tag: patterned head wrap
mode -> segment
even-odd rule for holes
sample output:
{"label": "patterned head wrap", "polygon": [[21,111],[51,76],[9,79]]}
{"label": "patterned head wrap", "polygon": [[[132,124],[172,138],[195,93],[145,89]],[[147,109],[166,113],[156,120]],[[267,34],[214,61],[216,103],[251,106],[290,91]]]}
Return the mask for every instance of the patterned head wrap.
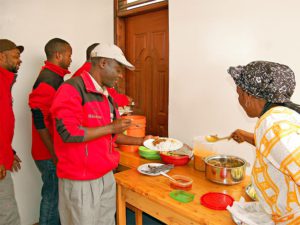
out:
{"label": "patterned head wrap", "polygon": [[294,72],[287,66],[278,63],[263,61],[254,61],[245,66],[229,67],[228,72],[232,77],[237,86],[248,93],[256,97],[265,99],[268,102],[276,103],[280,103],[289,102],[292,95],[294,91],[296,85]]}

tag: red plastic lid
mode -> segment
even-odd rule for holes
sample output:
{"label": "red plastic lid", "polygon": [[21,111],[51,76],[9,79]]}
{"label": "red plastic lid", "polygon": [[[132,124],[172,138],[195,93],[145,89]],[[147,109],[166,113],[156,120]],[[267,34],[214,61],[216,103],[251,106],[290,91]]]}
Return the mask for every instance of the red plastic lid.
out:
{"label": "red plastic lid", "polygon": [[203,195],[202,194],[200,201],[202,205],[208,208],[216,210],[226,210],[227,205],[232,206],[234,199],[230,196],[226,194],[215,192],[210,192]]}

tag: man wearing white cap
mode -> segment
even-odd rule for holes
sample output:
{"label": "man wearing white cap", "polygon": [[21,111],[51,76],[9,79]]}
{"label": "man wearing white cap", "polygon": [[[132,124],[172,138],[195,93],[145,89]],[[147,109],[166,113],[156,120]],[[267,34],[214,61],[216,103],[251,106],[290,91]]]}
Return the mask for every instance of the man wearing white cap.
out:
{"label": "man wearing white cap", "polygon": [[54,132],[54,146],[56,154],[58,158],[57,169],[57,174],[59,178],[59,209],[62,225],[77,225],[81,224],[88,225],[115,225],[115,219],[114,217],[116,209],[116,187],[112,170],[118,166],[119,158],[119,153],[113,149],[114,142],[122,144],[126,144],[141,145],[146,138],[130,137],[122,134],[131,124],[131,120],[123,119],[120,118],[116,105],[111,97],[107,92],[106,87],[112,87],[117,79],[121,77],[125,66],[127,69],[134,69],[133,65],[127,61],[121,49],[115,45],[104,44],[100,44],[91,52],[91,59],[92,67],[89,72],[85,71],[79,76],[68,80],[59,88],[51,109],[54,122],[56,128]]}

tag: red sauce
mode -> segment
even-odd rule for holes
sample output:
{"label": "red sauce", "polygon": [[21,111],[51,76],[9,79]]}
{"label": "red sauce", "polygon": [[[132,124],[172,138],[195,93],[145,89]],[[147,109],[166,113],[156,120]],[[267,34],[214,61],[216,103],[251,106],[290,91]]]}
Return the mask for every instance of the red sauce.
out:
{"label": "red sauce", "polygon": [[170,186],[172,187],[170,188],[176,189],[187,190],[191,190],[192,186],[192,182],[191,184],[189,180],[182,179],[182,178],[180,179],[176,179],[177,183],[175,183],[171,181]]}

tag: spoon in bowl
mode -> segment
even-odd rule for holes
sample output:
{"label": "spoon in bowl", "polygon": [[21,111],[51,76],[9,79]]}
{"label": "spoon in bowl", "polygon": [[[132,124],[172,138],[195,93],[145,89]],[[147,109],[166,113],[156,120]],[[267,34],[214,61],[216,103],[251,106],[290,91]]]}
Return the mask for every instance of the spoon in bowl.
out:
{"label": "spoon in bowl", "polygon": [[177,182],[175,179],[165,173],[166,172],[161,171],[160,174],[168,178],[174,182]]}
{"label": "spoon in bowl", "polygon": [[231,136],[221,137],[221,138],[216,135],[207,135],[209,136],[205,136],[205,140],[208,142],[216,142],[222,140],[226,140],[224,139],[230,140],[231,138]]}

